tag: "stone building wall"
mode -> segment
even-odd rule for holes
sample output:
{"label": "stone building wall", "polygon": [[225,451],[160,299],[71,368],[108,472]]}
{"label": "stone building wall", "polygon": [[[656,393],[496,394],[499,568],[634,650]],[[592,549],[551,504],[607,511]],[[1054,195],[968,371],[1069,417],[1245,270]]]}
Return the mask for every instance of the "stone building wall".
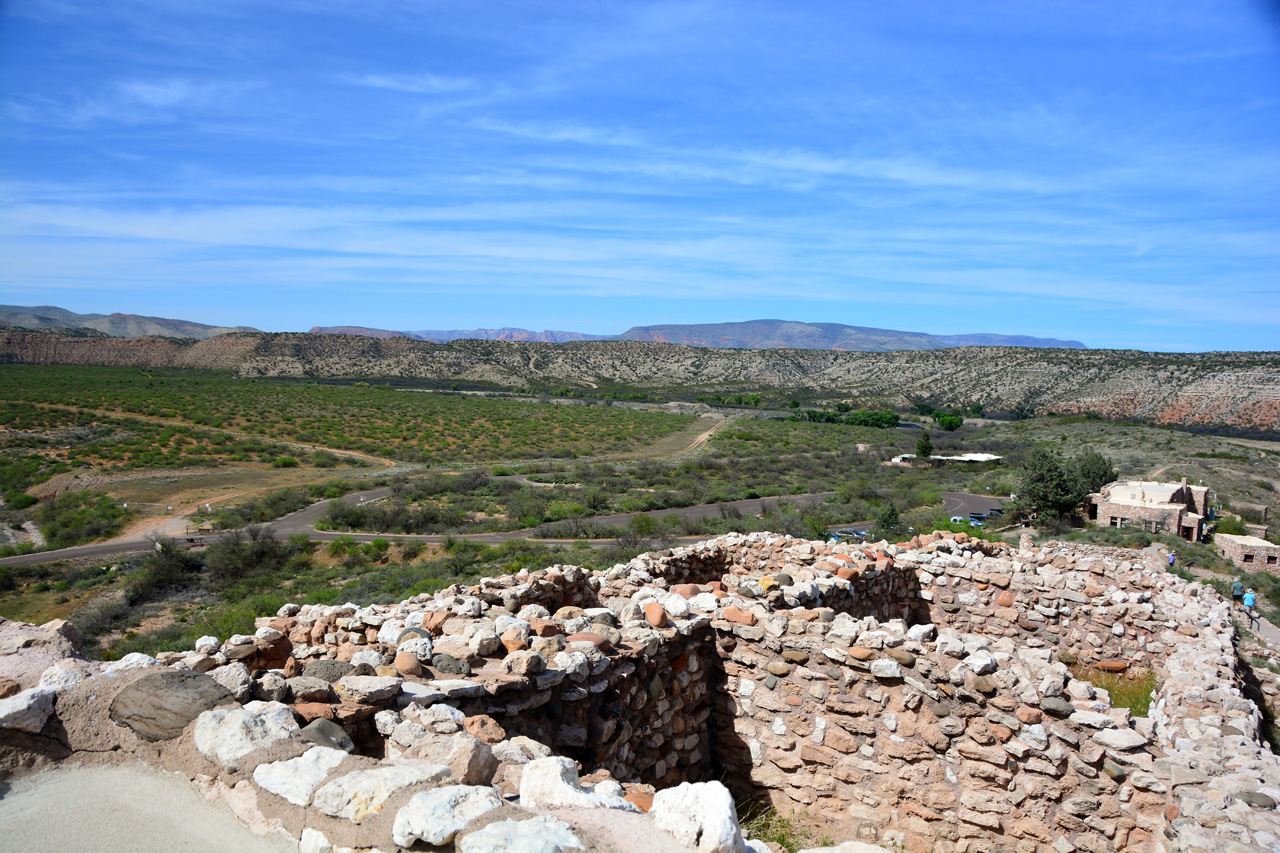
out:
{"label": "stone building wall", "polygon": [[1280,574],[1280,546],[1254,536],[1238,536],[1226,534],[1214,534],[1214,545],[1217,551],[1236,566],[1250,572],[1264,571],[1273,574]]}

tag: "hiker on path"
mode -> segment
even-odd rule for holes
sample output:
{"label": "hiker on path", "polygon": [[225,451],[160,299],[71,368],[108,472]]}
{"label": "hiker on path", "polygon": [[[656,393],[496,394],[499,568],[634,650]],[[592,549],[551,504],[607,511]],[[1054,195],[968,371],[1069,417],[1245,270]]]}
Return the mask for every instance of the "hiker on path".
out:
{"label": "hiker on path", "polygon": [[1168,563],[1171,569],[1174,566],[1176,558],[1176,552],[1170,552],[1168,559]]}
{"label": "hiker on path", "polygon": [[1256,624],[1258,620],[1255,610],[1256,596],[1253,589],[1249,588],[1245,593],[1243,597],[1243,602],[1244,608],[1251,626]]}
{"label": "hiker on path", "polygon": [[1244,590],[1244,585],[1240,580],[1236,580],[1231,587],[1231,593],[1233,605],[1242,606]]}

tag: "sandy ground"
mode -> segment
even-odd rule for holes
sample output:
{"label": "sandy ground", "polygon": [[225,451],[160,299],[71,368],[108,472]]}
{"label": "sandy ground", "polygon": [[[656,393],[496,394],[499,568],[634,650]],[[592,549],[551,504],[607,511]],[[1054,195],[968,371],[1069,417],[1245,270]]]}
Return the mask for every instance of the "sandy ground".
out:
{"label": "sandy ground", "polygon": [[262,838],[251,833],[223,806],[207,802],[184,779],[137,765],[105,767],[69,766],[5,783],[0,781],[0,848],[27,853],[66,853],[73,850],[88,853],[264,853],[296,853],[297,848],[280,837]]}

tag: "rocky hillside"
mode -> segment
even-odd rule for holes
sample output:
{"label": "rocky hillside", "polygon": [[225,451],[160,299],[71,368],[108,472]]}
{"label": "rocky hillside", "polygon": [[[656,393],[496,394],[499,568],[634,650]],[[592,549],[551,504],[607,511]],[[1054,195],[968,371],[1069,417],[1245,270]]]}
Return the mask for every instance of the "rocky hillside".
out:
{"label": "rocky hillside", "polygon": [[824,350],[720,350],[651,342],[605,341],[556,344],[467,340],[436,344],[408,339],[298,334],[230,334],[198,342],[156,338],[121,340],[9,332],[0,334],[0,363],[65,364],[222,369],[244,376],[407,377],[536,386],[561,385],[583,388],[615,383],[640,388],[741,390],[745,387],[815,390],[862,404],[904,405],[921,397],[940,405],[983,404],[988,411],[1008,411],[1025,404],[1037,412],[1095,412],[1107,418],[1137,418],[1159,423],[1218,425],[1265,430],[1280,429],[1280,353],[1147,353],[1135,351],[975,347],[913,352],[867,353]]}
{"label": "rocky hillside", "polygon": [[169,336],[204,339],[232,332],[254,332],[251,327],[220,327],[183,320],[120,313],[106,314],[80,314],[53,306],[14,306],[0,305],[0,325],[31,329],[90,329],[115,337]]}

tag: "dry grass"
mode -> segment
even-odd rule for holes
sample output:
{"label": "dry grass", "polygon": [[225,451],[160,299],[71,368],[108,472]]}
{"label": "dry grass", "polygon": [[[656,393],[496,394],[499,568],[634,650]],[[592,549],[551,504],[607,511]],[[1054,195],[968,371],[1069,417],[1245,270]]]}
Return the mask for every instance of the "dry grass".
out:
{"label": "dry grass", "polygon": [[1126,708],[1135,716],[1144,717],[1148,715],[1154,692],[1158,689],[1159,683],[1158,677],[1154,670],[1128,670],[1122,673],[1107,672],[1085,664],[1076,664],[1069,667],[1073,678],[1091,683],[1097,688],[1106,690],[1110,696],[1113,707]]}

